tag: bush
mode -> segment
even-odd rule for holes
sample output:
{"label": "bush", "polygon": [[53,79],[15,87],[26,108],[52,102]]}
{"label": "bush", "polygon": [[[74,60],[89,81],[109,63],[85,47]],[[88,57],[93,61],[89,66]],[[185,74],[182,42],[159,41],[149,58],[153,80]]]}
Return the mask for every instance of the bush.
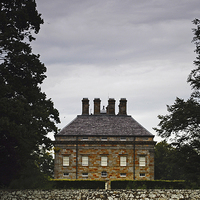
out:
{"label": "bush", "polygon": [[188,188],[188,186],[184,180],[172,180],[174,181],[168,180],[133,180],[135,181],[129,180],[115,180],[111,181],[111,188],[114,189],[183,189]]}

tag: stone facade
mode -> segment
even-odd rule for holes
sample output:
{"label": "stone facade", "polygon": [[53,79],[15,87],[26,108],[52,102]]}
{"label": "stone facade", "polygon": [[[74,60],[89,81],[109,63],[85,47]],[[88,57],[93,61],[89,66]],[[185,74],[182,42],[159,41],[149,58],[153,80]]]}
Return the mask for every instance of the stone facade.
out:
{"label": "stone facade", "polygon": [[114,179],[133,180],[154,180],[154,147],[155,143],[153,140],[153,135],[151,134],[139,124],[131,117],[126,115],[126,99],[120,99],[119,114],[115,116],[115,100],[110,98],[108,102],[107,113],[99,113],[100,109],[100,99],[94,99],[94,115],[89,115],[88,110],[89,100],[84,97],[82,106],[83,110],[81,116],[79,116],[68,125],[56,136],[55,145],[55,160],[54,179],[89,179],[94,180],[96,179],[109,181]]}
{"label": "stone facade", "polygon": [[199,200],[200,198],[200,190],[176,190],[172,189],[166,190],[158,190],[160,189],[152,190],[144,190],[140,189],[134,190],[89,190],[86,189],[82,190],[46,190],[48,191],[42,190],[0,190],[0,195],[2,200],[16,200],[18,199],[23,200],[27,199],[31,200],[40,199],[57,200],[63,199],[72,200],[93,200],[91,199],[100,200],[127,200],[125,199],[133,200],[137,199],[139,200],[143,199],[148,200],[184,200]]}

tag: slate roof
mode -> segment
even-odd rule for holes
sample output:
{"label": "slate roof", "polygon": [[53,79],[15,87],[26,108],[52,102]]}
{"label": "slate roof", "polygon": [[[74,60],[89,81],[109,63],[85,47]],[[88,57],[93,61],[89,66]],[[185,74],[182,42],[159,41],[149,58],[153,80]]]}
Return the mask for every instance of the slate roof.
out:
{"label": "slate roof", "polygon": [[79,135],[90,136],[141,136],[146,136],[153,137],[153,135],[142,126],[135,120],[130,116],[126,115],[113,115],[101,114],[99,115],[78,115],[74,120],[61,130],[57,136],[65,135],[68,136],[75,136]]}

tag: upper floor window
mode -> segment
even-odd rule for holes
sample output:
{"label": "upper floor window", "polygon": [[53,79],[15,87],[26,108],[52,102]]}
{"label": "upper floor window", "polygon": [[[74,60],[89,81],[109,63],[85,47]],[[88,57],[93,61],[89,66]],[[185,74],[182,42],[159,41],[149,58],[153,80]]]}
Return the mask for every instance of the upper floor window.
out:
{"label": "upper floor window", "polygon": [[88,137],[83,137],[82,140],[88,140]]}
{"label": "upper floor window", "polygon": [[82,156],[82,166],[88,166],[88,156]]}
{"label": "upper floor window", "polygon": [[101,166],[107,166],[107,157],[106,156],[102,156],[101,159]]}
{"label": "upper floor window", "polygon": [[145,166],[146,165],[146,161],[145,156],[140,156],[139,159],[139,166]]}
{"label": "upper floor window", "polygon": [[126,157],[124,156],[120,156],[120,166],[126,166]]}
{"label": "upper floor window", "polygon": [[63,156],[63,166],[69,166],[69,156]]}

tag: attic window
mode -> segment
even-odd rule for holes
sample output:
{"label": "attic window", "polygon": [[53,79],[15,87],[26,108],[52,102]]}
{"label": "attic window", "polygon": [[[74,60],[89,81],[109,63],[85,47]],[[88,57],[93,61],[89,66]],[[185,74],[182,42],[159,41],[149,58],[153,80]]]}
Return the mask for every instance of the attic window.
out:
{"label": "attic window", "polygon": [[107,137],[102,137],[101,140],[103,141],[107,141]]}
{"label": "attic window", "polygon": [[88,137],[83,137],[82,140],[88,140]]}
{"label": "attic window", "polygon": [[120,140],[122,141],[126,141],[126,137],[121,137]]}

